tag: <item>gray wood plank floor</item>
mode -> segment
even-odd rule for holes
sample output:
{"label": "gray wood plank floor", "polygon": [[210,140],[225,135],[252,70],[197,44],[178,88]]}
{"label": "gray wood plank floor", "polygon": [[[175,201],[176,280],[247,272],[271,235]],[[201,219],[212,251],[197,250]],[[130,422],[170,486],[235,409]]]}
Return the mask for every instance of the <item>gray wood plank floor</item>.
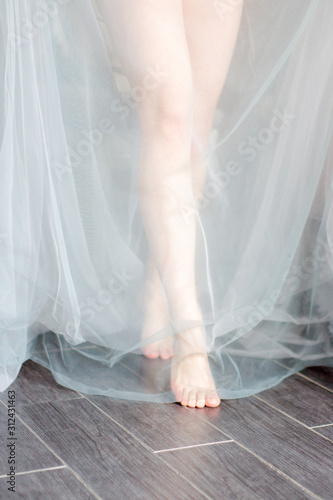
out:
{"label": "gray wood plank floor", "polygon": [[0,499],[97,499],[101,500],[144,499],[235,499],[264,500],[333,499],[333,369],[325,367],[309,368],[287,379],[278,386],[246,399],[222,401],[220,408],[190,409],[177,404],[153,404],[110,399],[102,396],[87,396],[65,388],[56,383],[48,370],[28,360],[10,390],[15,390],[17,399],[16,446],[17,463],[15,493],[8,492],[7,408],[7,390],[0,395],[1,458],[0,467]]}

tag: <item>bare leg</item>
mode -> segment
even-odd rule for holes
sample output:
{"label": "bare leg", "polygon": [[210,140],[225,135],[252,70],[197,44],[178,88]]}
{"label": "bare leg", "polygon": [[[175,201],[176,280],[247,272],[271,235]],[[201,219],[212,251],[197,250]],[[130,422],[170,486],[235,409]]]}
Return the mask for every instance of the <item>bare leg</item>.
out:
{"label": "bare leg", "polygon": [[184,30],[182,0],[123,0],[100,0],[99,4],[110,27],[110,31],[132,89],[146,81],[150,70],[160,67],[166,76],[156,88],[147,93],[146,98],[138,103],[137,109],[142,134],[138,178],[138,188],[141,210],[151,253],[167,296],[170,313],[174,321],[180,322],[187,319],[200,321],[200,313],[195,294],[195,275],[194,271],[195,251],[195,235],[196,223],[194,219],[189,223],[184,220],[181,209],[184,204],[193,204],[192,179],[190,155],[193,120],[193,90],[191,69],[187,43]]}
{"label": "bare leg", "polygon": [[[147,75],[145,70],[161,64],[167,78],[137,106],[142,134],[142,145],[139,168],[139,191],[141,208],[152,256],[166,293],[172,318],[177,323],[188,320],[201,321],[201,312],[197,301],[194,270],[196,221],[185,222],[180,209],[185,204],[193,204],[191,160],[191,141],[193,129],[193,102],[194,94],[191,65],[186,37],[184,31],[183,6],[180,0],[123,0],[119,2],[112,0],[98,0],[109,24],[126,72],[132,86],[140,85]],[[205,351],[203,329],[199,326],[182,332],[177,339],[177,351],[180,361],[173,365],[171,383],[178,400],[190,406],[216,406],[219,402],[211,376]]]}
{"label": "bare leg", "polygon": [[207,168],[206,162],[201,160],[206,152],[216,107],[227,76],[238,35],[243,6],[243,0],[208,0],[204,2],[193,0],[182,0],[183,4],[185,29],[190,55],[194,89],[194,125],[191,155],[193,174],[193,187],[196,194],[202,192],[205,183]]}
{"label": "bare leg", "polygon": [[[213,0],[202,2],[195,0],[182,0],[183,5],[185,29],[190,55],[194,89],[194,109],[193,134],[191,148],[192,177],[196,203],[198,204],[205,185],[207,166],[203,158],[206,152],[215,111],[220,96],[226,79],[238,34],[242,11],[243,1],[233,2],[233,8],[226,0],[224,5]],[[196,406],[200,407],[205,405],[216,406],[211,402],[214,398],[214,385],[209,367],[207,356],[200,354],[192,354],[183,358],[172,366],[172,372],[171,381],[174,392],[181,394],[182,404],[192,407]],[[185,354],[191,342],[193,331],[188,331],[183,336]],[[209,389],[205,391],[199,389],[200,386]],[[211,401],[206,400],[210,393]]]}
{"label": "bare leg", "polygon": [[[191,62],[194,88],[194,124],[191,148],[192,178],[196,202],[198,204],[205,184],[207,168],[206,162],[202,159],[206,152],[215,111],[227,75],[237,38],[243,6],[243,1],[234,2],[232,7],[226,0],[224,4],[213,1],[202,3],[195,0],[183,0],[184,21]],[[192,340],[194,328],[183,333],[185,357],[172,366],[172,385],[174,392],[178,394],[183,405],[195,406],[204,406],[204,401],[207,391],[197,390],[200,385],[211,389],[212,394],[214,386],[206,356],[201,354],[186,356],[188,346],[193,350]],[[159,295],[161,284],[157,271],[151,271],[155,299]],[[166,315],[159,307],[158,316],[166,321]],[[158,344],[151,344],[151,348],[155,351],[155,357],[158,356]],[[203,330],[197,329],[199,337]],[[161,344],[161,353],[166,347]],[[152,318],[156,318],[156,314],[152,314]]]}
{"label": "bare leg", "polygon": [[[183,0],[183,7],[185,31],[189,49],[192,71],[194,90],[194,125],[191,146],[192,177],[195,202],[198,207],[206,179],[207,165],[203,158],[206,152],[215,111],[227,75],[238,34],[243,5],[243,0],[231,3],[226,0],[211,0],[204,3],[193,0]],[[167,312],[160,293],[161,284],[157,270],[152,267],[150,274],[149,284],[155,300],[149,300],[151,307],[151,312],[145,317],[154,320],[148,322],[146,332],[156,331],[157,319],[165,325],[167,324]],[[172,355],[172,347],[167,341],[163,343],[155,343],[148,346],[146,354],[150,357],[158,357],[159,353],[162,358],[166,358]]]}
{"label": "bare leg", "polygon": [[[206,152],[215,111],[220,96],[223,88],[230,64],[238,34],[243,6],[243,0],[229,2],[229,0],[208,0],[203,3],[196,0],[182,0],[183,4],[184,25],[191,63],[194,91],[194,111],[193,134],[191,144],[192,181],[195,203],[199,205],[206,179],[207,165],[203,158]],[[166,326],[168,321],[167,311],[161,293],[162,285],[156,268],[150,255],[149,262],[149,274],[147,286],[148,292],[146,296],[147,311],[145,324],[143,330],[143,339],[158,330],[159,325]],[[153,358],[160,356],[165,359],[172,355],[172,344],[168,339],[146,346],[144,351],[147,356]]]}
{"label": "bare leg", "polygon": [[[149,252],[147,264],[147,277],[142,299],[142,304],[144,312],[144,321],[141,334],[141,339],[145,339],[170,325],[170,323],[167,306],[167,299],[163,290],[162,284],[155,265],[151,252]],[[141,348],[145,356],[151,359],[155,359],[159,357],[163,359],[169,359],[173,354],[173,336],[168,337],[148,344]]]}

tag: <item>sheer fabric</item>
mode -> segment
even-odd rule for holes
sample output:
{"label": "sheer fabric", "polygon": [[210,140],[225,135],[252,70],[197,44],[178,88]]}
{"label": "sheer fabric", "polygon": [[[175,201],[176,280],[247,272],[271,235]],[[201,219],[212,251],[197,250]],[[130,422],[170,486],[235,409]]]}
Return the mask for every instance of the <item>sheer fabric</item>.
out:
{"label": "sheer fabric", "polygon": [[[184,316],[176,318],[168,311],[169,321],[143,339],[141,335],[144,319],[143,296],[149,265],[149,240],[141,210],[151,194],[144,192],[138,179],[142,135],[137,108],[165,79],[162,59],[154,67],[142,68],[142,84],[133,88],[105,20],[102,0],[96,5],[89,0],[0,0],[0,138],[0,242],[1,246],[0,277],[0,388],[2,392],[16,379],[23,362],[30,358],[50,370],[58,383],[84,393],[155,402],[176,401],[170,386],[170,370],[177,359],[177,341],[172,359],[147,359],[141,350],[151,342],[176,337],[184,330],[203,328],[210,367],[219,398],[240,398],[262,391],[307,366],[320,365],[333,366],[333,70],[333,4],[331,0],[245,0],[238,36],[227,78],[216,109],[208,147],[204,153],[208,171],[202,195],[185,192],[183,198],[176,195],[169,214],[150,214],[160,218],[160,232],[169,224],[178,224],[182,248],[188,244],[187,236],[192,230],[196,293],[200,307],[200,319],[184,309]],[[154,253],[161,280],[161,292],[167,305],[172,292],[172,258],[165,240],[163,266],[157,262],[159,249]],[[228,16],[238,0],[215,0],[216,16]],[[169,186],[182,185],[188,164],[170,172]],[[174,282],[180,297],[193,282]]]}

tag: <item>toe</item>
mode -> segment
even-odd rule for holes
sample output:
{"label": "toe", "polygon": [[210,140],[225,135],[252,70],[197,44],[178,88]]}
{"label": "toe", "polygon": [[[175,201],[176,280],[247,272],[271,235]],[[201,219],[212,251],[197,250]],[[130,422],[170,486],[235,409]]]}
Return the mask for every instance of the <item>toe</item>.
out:
{"label": "toe", "polygon": [[183,391],[182,399],[182,403],[180,403],[184,406],[189,406],[190,396],[190,390],[189,392],[188,388],[184,388]]}
{"label": "toe", "polygon": [[220,399],[217,397],[214,397],[206,399],[206,406],[211,407],[216,407],[220,405]]}
{"label": "toe", "polygon": [[171,355],[168,351],[164,351],[160,353],[160,355],[161,359],[166,360],[166,359],[170,359]]}
{"label": "toe", "polygon": [[159,353],[156,351],[145,351],[144,353],[145,357],[149,358],[150,359],[157,359],[159,357]]}
{"label": "toe", "polygon": [[189,392],[188,401],[188,406],[192,408],[194,408],[196,405],[196,399],[197,395],[195,391],[191,391]]}
{"label": "toe", "polygon": [[204,391],[199,391],[197,395],[197,402],[196,406],[199,408],[201,408],[205,406],[205,395]]}

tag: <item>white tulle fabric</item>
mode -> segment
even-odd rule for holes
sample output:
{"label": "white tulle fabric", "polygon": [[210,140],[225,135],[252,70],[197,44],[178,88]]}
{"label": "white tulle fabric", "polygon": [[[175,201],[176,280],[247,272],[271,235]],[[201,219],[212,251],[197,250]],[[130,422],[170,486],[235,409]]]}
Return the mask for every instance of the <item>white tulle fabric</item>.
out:
{"label": "white tulle fabric", "polygon": [[[49,369],[58,383],[86,393],[157,402],[175,401],[169,379],[173,359],[152,361],[141,355],[143,311],[140,305],[147,269],[148,244],[141,213],[137,179],[141,137],[137,107],[150,88],[131,89],[99,10],[90,0],[0,0],[0,249],[0,388],[2,392],[16,379],[23,362],[30,358]],[[227,80],[219,101],[207,151],[208,173],[200,206],[183,206],[172,216],[196,222],[196,286],[207,342],[208,356],[217,391],[221,398],[245,397],[272,386],[306,366],[320,365],[333,366],[333,198],[333,4],[331,0],[245,0],[240,30]],[[173,323],[152,333],[153,341],[176,334],[196,320],[188,316],[183,323]],[[149,82],[158,85],[163,76],[163,68],[148,68]],[[216,1],[217,16],[235,1]]]}

